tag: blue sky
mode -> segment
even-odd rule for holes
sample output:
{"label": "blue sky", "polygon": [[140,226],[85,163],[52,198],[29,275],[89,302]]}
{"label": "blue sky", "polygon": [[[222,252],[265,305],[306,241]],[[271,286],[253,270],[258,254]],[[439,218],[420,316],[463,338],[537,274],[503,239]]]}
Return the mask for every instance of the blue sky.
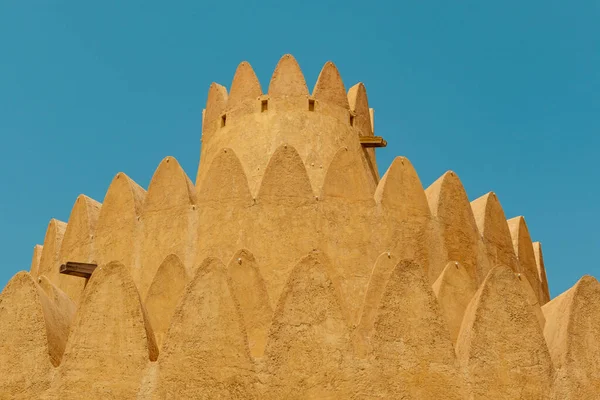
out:
{"label": "blue sky", "polygon": [[458,173],[471,199],[495,190],[508,218],[524,214],[534,240],[542,241],[552,296],[570,288],[584,273],[600,277],[600,264],[594,254],[600,247],[599,218],[600,86],[600,5],[597,1],[411,2],[361,1],[243,2],[94,1],[0,1],[0,147],[4,167],[0,169],[0,240],[3,256],[0,266],[0,288],[19,270],[28,269],[34,244],[43,243],[47,222],[53,217],[66,221],[77,195],[83,193],[101,201],[114,175],[121,170],[145,187],[163,156],[176,156],[190,177],[194,177],[199,159],[201,113],[211,81],[229,86],[237,64],[245,59],[252,64],[266,91],[271,73],[281,55],[291,53],[298,59],[311,89],[323,64],[330,59],[338,66],[347,88],[359,81],[365,82],[371,106],[375,108],[375,134],[384,136],[390,145],[377,153],[382,174],[396,154],[409,157],[426,187],[449,169]]}

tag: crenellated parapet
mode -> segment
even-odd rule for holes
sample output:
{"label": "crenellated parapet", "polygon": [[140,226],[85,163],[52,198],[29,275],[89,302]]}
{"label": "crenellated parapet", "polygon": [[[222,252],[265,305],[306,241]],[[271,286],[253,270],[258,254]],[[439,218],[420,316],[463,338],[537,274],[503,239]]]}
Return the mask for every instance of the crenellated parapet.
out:
{"label": "crenellated parapet", "polygon": [[369,173],[369,178],[374,186],[379,178],[373,149],[364,149],[360,142],[360,136],[373,136],[371,114],[364,85],[358,84],[347,92],[337,69],[332,62],[325,63],[311,95],[298,62],[290,55],[285,55],[280,60],[273,74],[266,93],[262,92],[261,86],[251,66],[246,62],[240,64],[234,76],[229,95],[224,86],[213,83],[209,90],[203,121],[201,159],[196,182],[197,186],[201,185],[212,162],[222,148],[231,148],[236,152],[248,176],[251,192],[255,195],[268,161],[278,147],[285,144],[296,148],[314,186],[322,186],[327,167],[339,149],[344,147],[359,156],[360,163]]}
{"label": "crenellated parapet", "polygon": [[[336,66],[329,62],[324,65],[311,95],[295,58],[286,54],[277,65],[266,94],[248,62],[240,63],[230,88],[212,83],[203,115],[202,152],[195,185],[173,156],[159,162],[147,191],[122,172],[113,177],[102,203],[81,194],[75,201],[68,222],[50,219],[43,245],[35,246],[29,272],[19,272],[0,294],[0,398],[80,399],[129,398],[284,398],[539,399],[592,398],[600,389],[599,348],[600,286],[593,277],[585,277],[567,292],[551,300],[541,244],[533,241],[523,217],[507,219],[497,195],[493,191],[471,201],[457,174],[450,170],[425,189],[410,159],[398,156],[379,179],[375,157],[373,120],[363,83],[346,90]],[[90,269],[86,278],[59,273],[61,263],[86,263]]]}

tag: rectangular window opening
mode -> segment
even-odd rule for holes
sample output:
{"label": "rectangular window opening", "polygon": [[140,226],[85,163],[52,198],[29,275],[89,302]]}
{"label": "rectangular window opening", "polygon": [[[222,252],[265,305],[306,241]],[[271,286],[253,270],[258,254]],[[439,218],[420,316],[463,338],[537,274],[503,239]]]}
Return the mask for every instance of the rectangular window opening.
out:
{"label": "rectangular window opening", "polygon": [[261,101],[261,112],[266,112],[268,109],[268,101],[269,100],[265,99]]}
{"label": "rectangular window opening", "polygon": [[314,111],[315,109],[315,100],[313,99],[309,99],[308,102],[308,107],[309,111]]}
{"label": "rectangular window opening", "polygon": [[221,127],[225,127],[226,125],[226,114],[223,114],[221,118]]}
{"label": "rectangular window opening", "polygon": [[354,119],[355,119],[354,115],[350,115],[349,119],[350,125],[350,126],[354,126]]}

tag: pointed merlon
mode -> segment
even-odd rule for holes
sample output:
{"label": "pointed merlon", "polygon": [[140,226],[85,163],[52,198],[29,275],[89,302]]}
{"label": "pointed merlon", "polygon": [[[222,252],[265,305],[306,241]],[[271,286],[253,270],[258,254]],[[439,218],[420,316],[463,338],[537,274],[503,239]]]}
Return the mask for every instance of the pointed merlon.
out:
{"label": "pointed merlon", "polygon": [[240,309],[233,296],[230,283],[227,277],[226,268],[220,260],[212,258],[204,261],[197,271],[195,276],[186,289],[182,299],[175,311],[159,361],[160,367],[160,376],[157,398],[255,398],[254,389],[255,378],[244,327],[241,320]]}
{"label": "pointed merlon", "polygon": [[240,63],[236,71],[232,82],[229,96],[227,102],[227,109],[233,109],[250,101],[255,101],[262,95],[262,91],[260,83],[254,71],[248,62],[245,61]]}
{"label": "pointed merlon", "polygon": [[495,193],[490,192],[482,196],[471,202],[471,205],[477,226],[481,235],[488,240],[496,245],[512,248],[512,241],[506,220],[504,212]]}
{"label": "pointed merlon", "polygon": [[54,368],[60,364],[68,334],[70,316],[66,314],[69,310],[59,310],[28,272],[18,272],[8,283],[0,295],[0,337],[2,337],[3,350],[0,354],[0,386],[2,390],[2,397],[13,399],[38,399],[50,385],[54,375]]}
{"label": "pointed merlon", "polygon": [[320,73],[316,84],[313,90],[313,97],[318,101],[328,102],[343,108],[349,109],[348,96],[347,98],[346,90],[339,72],[337,68],[333,63],[329,61],[323,67]]}
{"label": "pointed merlon", "polygon": [[59,256],[60,249],[62,244],[67,225],[66,223],[55,219],[51,219],[46,232],[39,268],[37,276],[44,275],[50,277],[54,277],[58,275],[58,270],[60,265]]}
{"label": "pointed merlon", "polygon": [[[381,223],[378,234],[382,241],[382,245],[394,252],[401,259],[412,259],[426,270],[432,284],[439,275],[446,261],[442,244],[432,244],[432,220],[431,215],[423,187],[415,170],[409,160],[403,157],[396,157],[378,184],[375,191],[374,200],[378,203],[377,212],[381,219]],[[436,255],[432,249],[437,249]]]}
{"label": "pointed merlon", "polygon": [[177,255],[171,254],[164,259],[161,264],[148,291],[144,304],[146,308],[149,320],[155,334],[157,346],[161,348],[176,307],[182,297],[185,287],[189,280],[185,267]]}
{"label": "pointed merlon", "polygon": [[138,218],[141,214],[146,191],[124,173],[118,173],[113,180],[106,194],[97,224],[94,251],[97,264],[107,263],[113,261],[119,261],[129,268],[133,268],[135,251],[137,243],[136,235]]}
{"label": "pointed merlon", "polygon": [[348,95],[348,99],[350,108],[354,115],[353,120],[353,126],[356,127],[362,136],[373,136],[373,129],[371,125],[371,119],[369,106],[365,87],[363,83],[359,83],[350,88]]}
{"label": "pointed merlon", "polygon": [[161,162],[151,180],[145,200],[140,220],[142,228],[140,237],[141,247],[139,258],[141,262],[139,270],[132,274],[142,298],[146,297],[148,290],[154,279],[161,262],[170,254],[176,254],[184,263],[188,263],[194,252],[194,244],[192,232],[196,231],[194,223],[196,214],[195,209],[196,197],[195,188],[175,158],[167,157]]}
{"label": "pointed merlon", "polygon": [[448,171],[432,184],[425,191],[432,215],[440,225],[442,239],[447,251],[447,261],[458,261],[467,271],[473,280],[483,279],[477,272],[478,258],[478,243],[480,237],[467,195],[460,179],[454,172]]}
{"label": "pointed merlon", "polygon": [[[479,232],[483,239],[489,259],[496,265],[504,265],[510,267],[513,271],[517,272],[518,268],[518,261],[513,248],[511,236],[503,209],[495,193],[490,192],[471,202],[471,206]],[[480,276],[485,277],[490,269],[480,271]]]}
{"label": "pointed merlon", "polygon": [[34,246],[34,248],[30,269],[30,274],[34,277],[38,276],[39,271],[40,261],[43,249],[43,246],[38,244]]}
{"label": "pointed merlon", "polygon": [[285,54],[280,60],[275,69],[270,82],[268,91],[269,97],[302,96],[308,96],[309,94],[305,79],[299,65],[293,56],[289,54]]}
{"label": "pointed merlon", "polygon": [[301,202],[312,201],[314,196],[309,178],[303,162],[295,148],[287,145],[282,145],[276,149],[267,166],[261,182],[258,197],[259,201],[273,199],[279,201],[286,199],[290,201]]}
{"label": "pointed merlon", "polygon": [[38,287],[44,292],[45,296],[40,295],[39,297],[44,313],[46,325],[46,331],[48,339],[48,348],[51,361],[54,366],[58,366],[62,360],[70,330],[77,308],[76,304],[63,292],[58,288],[45,276],[41,276],[37,278]]}
{"label": "pointed merlon", "polygon": [[[223,148],[216,154],[204,175],[204,179],[197,184],[198,192],[198,208],[196,230],[197,237],[195,255],[189,266],[195,268],[208,257],[213,256],[229,260],[233,253],[245,244],[247,237],[252,237],[251,232],[261,232],[262,230],[255,230],[254,219],[252,213],[255,200],[251,194],[246,174],[240,160],[231,148]],[[215,227],[220,227],[218,236],[214,234]],[[259,239],[258,243],[263,243]]]}
{"label": "pointed merlon", "polygon": [[265,283],[252,253],[246,250],[240,250],[234,254],[228,266],[228,273],[231,279],[232,291],[234,296],[239,304],[247,335],[250,350],[253,357],[260,357],[263,355],[268,331],[273,315]]}
{"label": "pointed merlon", "polygon": [[168,156],[161,161],[152,178],[144,201],[143,210],[147,212],[168,209],[183,205],[193,205],[196,201],[195,187],[191,182],[189,178],[176,159],[172,156]]}
{"label": "pointed merlon", "polygon": [[519,272],[523,273],[528,280],[532,288],[538,297],[540,304],[543,304],[543,298],[541,298],[540,293],[541,283],[539,278],[538,269],[533,248],[532,242],[527,225],[523,216],[518,216],[507,221],[512,239],[514,251],[518,259],[520,266]]}
{"label": "pointed merlon", "polygon": [[447,264],[442,273],[435,282],[432,287],[438,301],[440,305],[440,309],[445,318],[451,337],[453,343],[456,343],[465,311],[467,307],[477,290],[477,288],[464,268],[458,262],[452,261]]}
{"label": "pointed merlon", "polygon": [[513,271],[503,265],[492,269],[469,304],[464,317],[456,348],[458,359],[469,374],[473,399],[546,399],[547,393],[552,384],[552,364],[544,338],[536,317],[528,306],[526,298]]}
{"label": "pointed merlon", "polygon": [[[227,89],[223,86],[216,83],[212,83],[209,89],[206,104],[203,120],[203,132],[212,132],[219,126],[221,118],[226,108],[228,96]],[[205,138],[203,135],[203,141]]]}
{"label": "pointed merlon", "polygon": [[526,278],[521,274],[517,273],[518,280],[520,284],[522,291],[525,296],[529,307],[536,317],[539,323],[541,329],[543,330],[545,325],[545,318],[542,311],[540,303],[538,299],[538,295],[533,289]]}
{"label": "pointed merlon", "polygon": [[[68,330],[75,314],[77,306],[69,297],[69,296],[57,287],[45,276],[40,276],[37,281],[38,285],[45,293],[47,297],[55,307],[59,312],[60,310],[62,323],[65,325],[64,331],[68,336]],[[62,339],[65,342],[59,348],[57,352],[61,358],[64,350],[64,346],[66,343],[66,338],[56,338],[58,344]],[[51,322],[50,327],[51,325],[55,322]]]}
{"label": "pointed merlon", "polygon": [[213,202],[217,204],[225,202],[237,201],[248,204],[252,204],[253,200],[249,189],[247,176],[239,159],[232,149],[226,148],[221,150],[217,156],[213,160],[206,174],[205,179],[201,182],[197,182],[199,202]]}
{"label": "pointed merlon", "polygon": [[338,198],[345,199],[349,201],[372,201],[373,195],[369,188],[368,176],[358,154],[350,151],[346,148],[342,148],[334,156],[329,166],[325,177],[321,195],[325,200],[328,198]]}
{"label": "pointed merlon", "polygon": [[[72,208],[61,249],[61,254],[68,256],[72,256],[70,260],[77,259],[77,261],[85,262],[92,261],[88,258],[92,256],[91,245],[86,236],[93,236],[95,232],[102,204],[91,198],[84,195],[79,195]],[[78,241],[83,241],[85,245],[79,245]],[[82,249],[77,248],[78,244]]]}
{"label": "pointed merlon", "polygon": [[374,356],[381,372],[388,384],[389,391],[388,398],[415,398],[431,399],[440,398],[457,400],[466,398],[464,391],[464,383],[458,369],[453,347],[444,319],[440,312],[438,304],[421,266],[409,260],[404,260],[398,263],[391,274],[378,309],[378,314],[375,321],[373,338]]}
{"label": "pointed merlon", "polygon": [[550,296],[547,277],[542,250],[542,246],[540,242],[534,242],[533,245],[534,253],[538,270],[538,277],[540,281],[540,293],[541,305],[543,305],[550,301]]}
{"label": "pointed merlon", "polygon": [[71,331],[57,380],[57,384],[51,392],[54,398],[79,399],[84,392],[88,398],[104,398],[108,392],[116,398],[135,398],[145,369],[149,361],[157,360],[158,351],[152,330],[147,320],[146,313],[140,301],[136,287],[125,266],[116,262],[102,265],[96,268],[83,294]]}
{"label": "pointed merlon", "polygon": [[322,259],[315,253],[311,253],[300,261],[292,271],[276,308],[268,339],[264,358],[270,378],[268,385],[269,398],[351,398],[353,379],[348,370],[351,362],[351,343],[349,330],[340,301],[338,285],[329,275]]}
{"label": "pointed merlon", "polygon": [[[130,202],[134,209],[136,215],[140,215],[141,213],[146,194],[146,190],[139,185],[128,176],[122,172],[117,174],[111,183],[111,187],[116,181],[120,181],[117,185],[117,189],[124,189],[123,193],[120,190],[117,194],[121,193],[123,194],[127,193],[126,197],[128,202]],[[109,193],[111,188],[109,187]],[[108,192],[106,196],[108,198]]]}
{"label": "pointed merlon", "polygon": [[[72,209],[60,251],[60,255],[59,260],[61,265],[71,261],[85,263],[90,263],[94,261],[93,247],[95,232],[102,204],[84,195],[79,195]],[[77,304],[80,296],[85,284],[85,280],[75,277],[56,273],[59,271],[54,271],[48,277]]]}
{"label": "pointed merlon", "polygon": [[423,187],[417,173],[409,160],[404,157],[396,157],[378,184],[375,194],[375,198],[376,202],[408,219],[411,217],[430,217],[430,212],[429,208]]}
{"label": "pointed merlon", "polygon": [[[26,285],[28,291],[35,288],[35,294],[31,292],[27,299],[23,298],[19,299],[26,303],[29,301],[37,300],[43,314],[45,325],[44,333],[47,341],[46,345],[41,347],[47,350],[47,354],[51,362],[54,366],[58,366],[61,361],[66,343],[69,329],[69,324],[74,314],[75,307],[69,300],[64,298],[64,294],[61,295],[57,288],[52,285],[44,275],[37,279],[40,285],[33,282],[33,277],[23,272],[19,272],[13,279],[17,281],[17,286],[21,286],[20,290],[24,290]],[[8,290],[9,283],[3,292],[2,296],[4,296],[4,292]],[[23,321],[33,322],[27,318],[23,318]],[[19,307],[27,308],[23,304],[19,304]],[[7,320],[0,318],[5,325]],[[60,300],[55,296],[61,296]],[[23,336],[19,339],[23,340]]]}
{"label": "pointed merlon", "polygon": [[372,270],[368,285],[363,302],[360,320],[358,328],[355,332],[355,346],[358,350],[359,355],[363,358],[372,351],[372,346],[371,342],[373,333],[375,319],[376,319],[379,306],[387,284],[393,271],[399,261],[392,253],[384,252],[377,259]]}
{"label": "pointed merlon", "polygon": [[574,286],[545,305],[543,311],[547,321],[545,326],[544,333],[556,371],[553,399],[592,399],[597,398],[600,388],[600,362],[600,323],[600,283],[594,278],[590,276],[584,276]]}

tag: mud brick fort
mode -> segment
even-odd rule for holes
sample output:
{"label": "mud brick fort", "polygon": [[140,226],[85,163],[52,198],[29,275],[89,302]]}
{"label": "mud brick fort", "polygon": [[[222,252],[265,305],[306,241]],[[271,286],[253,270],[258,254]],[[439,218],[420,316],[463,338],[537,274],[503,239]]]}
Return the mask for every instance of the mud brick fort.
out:
{"label": "mud brick fort", "polygon": [[492,192],[470,202],[458,176],[449,170],[425,190],[408,158],[397,157],[383,176],[379,176],[375,153],[386,141],[375,134],[365,86],[359,83],[347,91],[334,64],[324,65],[311,94],[296,60],[287,54],[279,61],[265,93],[249,63],[240,63],[229,90],[215,83],[210,86],[203,118],[201,157],[194,185],[173,156],[160,161],[147,190],[121,172],[113,178],[102,204],[82,194],[75,201],[68,223],[50,219],[44,243],[35,247],[30,272],[17,272],[0,294],[0,399],[524,399],[600,399],[600,282],[587,275],[562,295],[550,300],[541,244],[532,241],[524,217],[506,218],[497,195]]}

